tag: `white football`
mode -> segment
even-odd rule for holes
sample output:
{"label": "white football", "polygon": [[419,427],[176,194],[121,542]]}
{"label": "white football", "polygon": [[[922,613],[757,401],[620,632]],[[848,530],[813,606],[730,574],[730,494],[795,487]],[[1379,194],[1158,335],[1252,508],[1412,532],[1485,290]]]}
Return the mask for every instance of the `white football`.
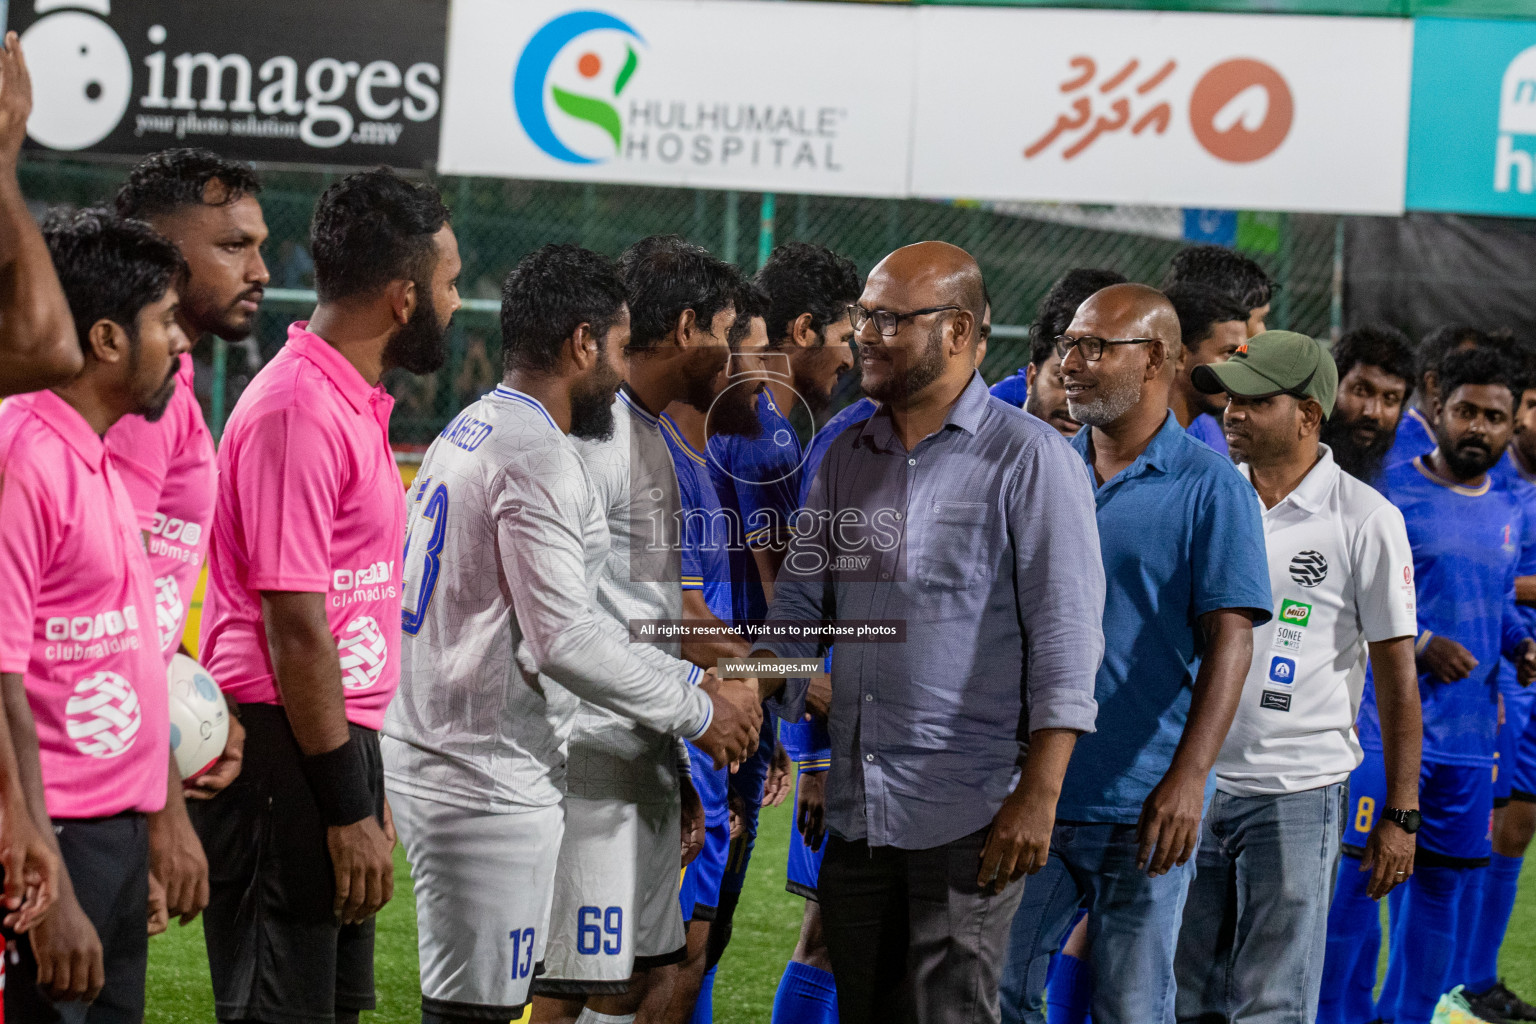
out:
{"label": "white football", "polygon": [[206,772],[219,759],[228,738],[229,714],[224,696],[213,679],[201,665],[186,655],[178,653],[174,656],[168,671],[171,744],[182,780],[190,780]]}

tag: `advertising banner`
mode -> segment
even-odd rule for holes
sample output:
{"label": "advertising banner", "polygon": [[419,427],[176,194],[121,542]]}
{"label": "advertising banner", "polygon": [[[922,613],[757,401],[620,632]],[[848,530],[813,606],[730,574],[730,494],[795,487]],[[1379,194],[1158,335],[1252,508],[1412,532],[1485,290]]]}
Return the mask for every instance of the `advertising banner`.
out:
{"label": "advertising banner", "polygon": [[666,0],[608,0],[590,5],[563,0],[457,0],[452,5],[440,167],[445,173],[870,196],[903,195],[907,188],[915,41],[912,8],[835,4]]}
{"label": "advertising banner", "polygon": [[1536,22],[1424,19],[1417,22],[1407,176],[1407,206],[1414,209],[1536,217],[1536,95]]}
{"label": "advertising banner", "polygon": [[436,159],[447,7],[445,0],[277,0],[254,4],[222,0],[11,0],[8,27],[19,30],[33,80],[34,110],[28,124],[30,146],[46,150],[135,155],[175,146],[205,146],[230,157],[279,163],[372,164],[419,167]]}
{"label": "advertising banner", "polygon": [[1402,210],[1413,23],[1401,20],[930,7],[917,10],[921,26],[912,187],[917,195],[1355,213],[1396,213]]}

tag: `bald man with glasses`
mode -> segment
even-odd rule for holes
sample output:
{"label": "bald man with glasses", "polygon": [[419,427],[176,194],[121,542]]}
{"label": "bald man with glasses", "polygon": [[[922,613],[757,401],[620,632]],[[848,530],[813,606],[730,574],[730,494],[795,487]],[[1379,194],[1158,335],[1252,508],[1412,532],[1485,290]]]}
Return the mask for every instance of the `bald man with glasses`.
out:
{"label": "bald man with glasses", "polygon": [[1253,489],[1228,460],[1186,434],[1167,405],[1181,349],[1179,320],[1165,295],[1143,285],[1119,284],[1100,290],[1083,303],[1058,344],[1070,415],[1085,426],[1070,442],[1092,475],[1106,592],[1103,632],[1106,651],[1094,687],[1099,710],[1095,732],[1079,740],[1064,780],[1048,862],[1028,884],[1016,915],[1001,994],[1004,1021],[1044,1022],[1042,997],[1048,965],[1080,906],[1086,906],[1094,985],[1091,1007],[1095,1024],[1172,1024],[1174,1018],[1174,953],[1204,807],[1212,791],[1211,770],[1237,709],[1252,655],[1252,626],[1271,617],[1271,592],[1260,511]]}
{"label": "bald man with glasses", "polygon": [[[899,620],[905,638],[880,644],[838,640],[832,652],[826,820],[829,833],[817,888],[842,1024],[997,1022],[999,974],[1023,877],[1045,862],[1061,781],[1077,737],[1094,727],[1093,677],[1101,656],[1103,581],[1087,474],[1062,437],[1045,423],[990,395],[974,365],[986,305],[978,266],[962,249],[929,241],[899,249],[875,267],[852,314],[866,392],[880,407],[833,438],[812,483],[778,581],[769,619],[851,624]],[[771,640],[755,654],[801,659],[818,655],[816,641]],[[803,678],[782,697],[784,717],[797,721],[806,691]],[[1031,744],[1021,765],[1018,738],[1027,700]]]}

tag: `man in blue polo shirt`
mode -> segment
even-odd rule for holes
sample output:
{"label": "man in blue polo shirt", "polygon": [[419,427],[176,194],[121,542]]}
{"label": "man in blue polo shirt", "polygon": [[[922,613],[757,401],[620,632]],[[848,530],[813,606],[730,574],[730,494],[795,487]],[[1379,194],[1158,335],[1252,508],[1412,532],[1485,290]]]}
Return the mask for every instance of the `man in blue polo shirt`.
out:
{"label": "man in blue polo shirt", "polygon": [[1002,993],[1005,1021],[1043,1021],[1041,997],[1049,960],[1080,904],[1087,904],[1093,973],[1114,983],[1095,985],[1091,1013],[1096,1024],[1174,1021],[1174,952],[1212,767],[1235,713],[1252,656],[1252,626],[1269,620],[1272,601],[1260,510],[1252,488],[1228,461],[1185,433],[1167,407],[1180,350],[1179,319],[1164,295],[1143,285],[1123,284],[1103,289],[1084,303],[1059,344],[1071,416],[1086,426],[1071,442],[1092,473],[1106,582],[1105,655],[1096,680],[1097,732],[1081,737],[1064,780],[1048,864],[1027,887],[1014,922]]}

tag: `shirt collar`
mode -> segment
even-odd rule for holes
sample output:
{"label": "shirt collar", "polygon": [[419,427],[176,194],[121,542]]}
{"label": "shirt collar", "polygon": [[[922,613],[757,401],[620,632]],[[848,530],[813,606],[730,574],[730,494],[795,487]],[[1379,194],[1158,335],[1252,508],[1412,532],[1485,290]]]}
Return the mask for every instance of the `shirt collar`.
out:
{"label": "shirt collar", "polygon": [[540,401],[525,393],[504,384],[498,384],[493,393],[499,397],[522,403],[530,406],[539,412],[552,428],[559,430],[558,426]]}
{"label": "shirt collar", "polygon": [[1486,474],[1483,483],[1475,488],[1445,480],[1428,467],[1426,463],[1427,456],[1417,456],[1412,459],[1412,466],[1424,477],[1429,481],[1463,496],[1474,497],[1481,497],[1487,494],[1492,489],[1493,478],[1491,473]]}
{"label": "shirt collar", "polygon": [[[1181,442],[1189,437],[1170,409],[1163,425],[1153,437],[1146,448],[1134,462],[1114,478],[1116,480],[1138,474],[1144,466],[1167,472],[1177,459]],[[1069,442],[1091,467],[1090,446],[1092,428],[1085,426]]]}
{"label": "shirt collar", "polygon": [[382,385],[370,385],[357,370],[337,349],[322,338],[308,330],[308,321],[297,321],[289,326],[287,347],[316,366],[331,381],[358,413],[368,412],[372,401],[383,389]]}
{"label": "shirt collar", "polygon": [[659,423],[658,417],[647,411],[637,398],[632,396],[630,386],[626,383],[622,384],[617,394],[619,399],[644,422],[653,428],[657,427]]}
{"label": "shirt collar", "polygon": [[100,472],[106,461],[106,450],[103,440],[77,410],[50,389],[17,396],[6,401],[31,410],[43,424],[60,436],[93,472]]}
{"label": "shirt collar", "polygon": [[[972,377],[948,411],[941,427],[933,436],[943,432],[944,428],[953,426],[971,435],[976,434],[986,414],[990,393],[979,372],[973,371]],[[861,435],[882,449],[889,447],[894,437],[894,428],[887,403],[880,403],[864,425]]]}
{"label": "shirt collar", "polygon": [[[1341,472],[1327,444],[1319,443],[1319,460],[1293,489],[1272,508],[1262,510],[1266,514],[1289,503],[1312,516],[1324,508]],[[1251,483],[1251,467],[1246,463],[1240,463],[1238,469]]]}

